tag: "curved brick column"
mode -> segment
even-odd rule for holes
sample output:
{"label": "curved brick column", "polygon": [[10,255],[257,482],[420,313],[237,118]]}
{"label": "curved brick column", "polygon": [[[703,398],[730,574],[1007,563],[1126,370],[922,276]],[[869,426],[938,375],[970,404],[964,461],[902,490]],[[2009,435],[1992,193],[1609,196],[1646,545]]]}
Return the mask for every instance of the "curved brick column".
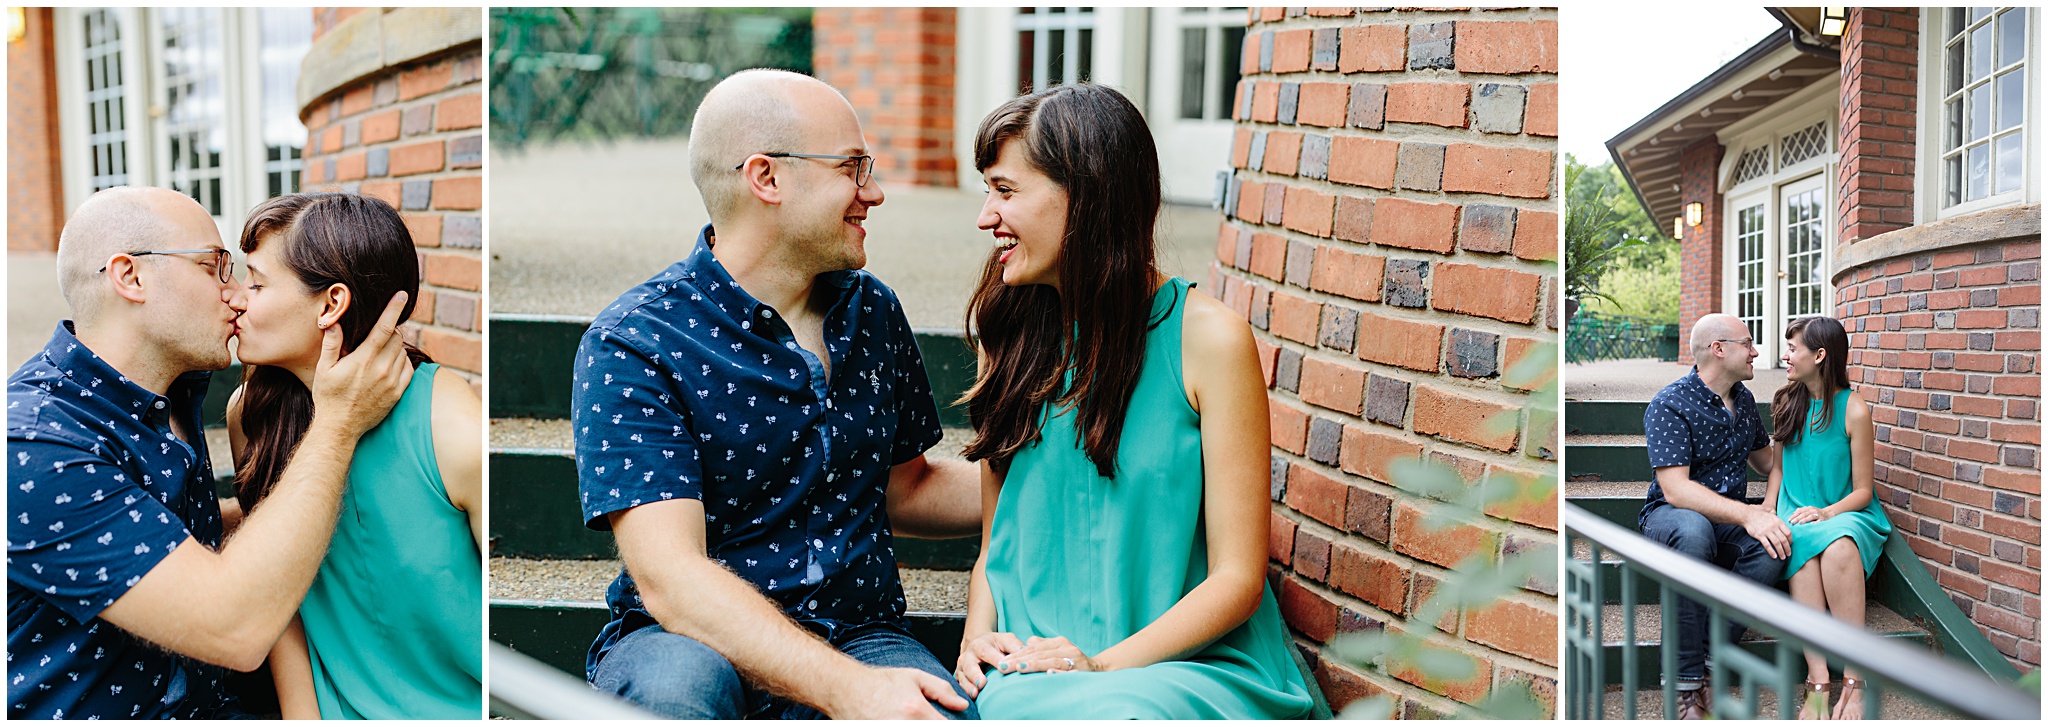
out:
{"label": "curved brick column", "polygon": [[2040,206],[1994,210],[1877,235],[1847,247],[1834,275],[1838,315],[1850,333],[1850,379],[1872,406],[1877,430],[1875,479],[1889,516],[1940,583],[2000,651],[2026,670],[2040,665],[2039,615],[2041,579],[2040,354]]}
{"label": "curved brick column", "polygon": [[377,197],[400,209],[421,253],[423,285],[406,335],[436,360],[477,384],[483,367],[481,290],[483,271],[481,216],[483,164],[482,14],[476,8],[315,8],[315,37],[300,82],[301,119],[308,131],[302,187],[308,191],[349,191]]}
{"label": "curved brick column", "polygon": [[[1498,558],[1559,539],[1556,500],[1440,532],[1421,527],[1429,501],[1391,484],[1390,461],[1425,456],[1476,480],[1483,476],[1530,477],[1555,471],[1556,433],[1550,422],[1525,412],[1529,393],[1503,383],[1501,374],[1535,344],[1557,342],[1557,16],[1555,10],[1386,10],[1254,8],[1246,39],[1231,170],[1210,291],[1251,321],[1268,378],[1273,445],[1271,569],[1283,614],[1335,708],[1363,696],[1391,695],[1401,717],[1455,715],[1502,685],[1525,682],[1545,703],[1554,703],[1559,615],[1556,581],[1538,578],[1491,606],[1448,615],[1438,645],[1470,655],[1480,666],[1472,678],[1451,684],[1429,680],[1411,669],[1353,668],[1332,655],[1327,644],[1345,632],[1404,627],[1454,565],[1470,555]],[[1513,431],[1488,431],[1480,422],[1498,411],[1520,417]]]}

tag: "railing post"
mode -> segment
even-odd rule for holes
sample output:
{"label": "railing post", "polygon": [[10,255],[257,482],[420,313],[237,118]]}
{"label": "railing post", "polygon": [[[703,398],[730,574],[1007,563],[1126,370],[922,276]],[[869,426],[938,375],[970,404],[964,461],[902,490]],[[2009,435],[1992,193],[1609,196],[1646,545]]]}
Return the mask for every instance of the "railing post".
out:
{"label": "railing post", "polygon": [[1676,645],[1678,641],[1678,619],[1664,617],[1665,613],[1675,607],[1675,592],[1668,583],[1660,582],[1660,627],[1661,632],[1660,657],[1661,662],[1665,720],[1677,720],[1676,679],[1678,667]]}
{"label": "railing post", "polygon": [[[1794,720],[1796,709],[1808,698],[1804,688],[1795,688],[1792,663],[1795,659],[1790,639],[1780,639],[1775,650],[1776,682],[1780,692],[1779,718],[1783,720]],[[1797,695],[1796,700],[1791,695]]]}
{"label": "railing post", "polygon": [[[1636,694],[1638,689],[1638,642],[1635,625],[1635,617],[1638,607],[1636,596],[1636,575],[1624,562],[1618,570],[1622,605],[1627,616],[1624,621],[1623,680],[1623,702],[1624,719],[1637,720]],[[1600,549],[1595,545],[1594,549],[1597,553]]]}

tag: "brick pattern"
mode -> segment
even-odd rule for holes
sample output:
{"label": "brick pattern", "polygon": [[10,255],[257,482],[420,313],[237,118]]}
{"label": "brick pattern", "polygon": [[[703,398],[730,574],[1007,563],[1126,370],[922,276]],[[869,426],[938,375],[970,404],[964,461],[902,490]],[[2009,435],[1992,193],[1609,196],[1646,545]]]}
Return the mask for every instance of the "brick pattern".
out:
{"label": "brick pattern", "polygon": [[7,187],[7,250],[55,253],[64,218],[62,173],[58,155],[58,122],[52,8],[26,8],[23,40],[7,44],[7,146],[8,156]]}
{"label": "brick pattern", "polygon": [[[1555,196],[1557,32],[1555,11],[1253,8],[1235,107],[1237,126],[1211,290],[1252,322],[1269,381],[1273,449],[1273,591],[1334,708],[1363,696],[1392,695],[1402,716],[1455,715],[1503,683],[1527,683],[1554,705],[1559,610],[1554,579],[1542,579],[1490,607],[1448,614],[1434,642],[1474,657],[1480,670],[1463,683],[1437,683],[1402,665],[1357,668],[1330,656],[1329,640],[1358,630],[1411,629],[1403,620],[1425,603],[1453,564],[1474,554],[1493,560],[1557,539],[1556,501],[1489,513],[1482,523],[1433,532],[1422,525],[1429,501],[1392,485],[1390,463],[1423,456],[1474,479],[1490,476],[1529,478],[1555,470],[1554,433],[1522,412],[1529,393],[1502,384],[1501,373],[1537,342],[1556,342],[1558,228]],[[1488,431],[1480,422],[1500,411],[1520,422],[1512,431]]]}
{"label": "brick pattern", "polygon": [[[1702,222],[1698,227],[1686,226],[1680,240],[1680,363],[1692,364],[1693,360],[1688,343],[1692,324],[1706,315],[1722,311],[1722,265],[1725,252],[1722,237],[1724,209],[1716,175],[1726,149],[1713,138],[1705,138],[1681,150],[1681,194],[1685,203],[1702,203]],[[1658,224],[1671,224],[1668,220]]]}
{"label": "brick pattern", "polygon": [[[313,102],[300,112],[308,132],[302,187],[308,191],[345,191],[377,197],[399,209],[420,252],[422,283],[415,310],[405,330],[408,340],[476,385],[483,371],[483,265],[482,240],[484,92],[480,46],[471,46],[451,53],[384,69]],[[316,18],[326,19],[335,9],[316,9]]]}
{"label": "brick pattern", "polygon": [[956,16],[955,8],[820,8],[813,11],[813,66],[819,79],[841,90],[857,110],[876,162],[876,175],[893,182],[950,187],[956,186],[957,166],[954,154],[954,92]]}
{"label": "brick pattern", "polygon": [[1839,118],[1841,163],[1838,172],[1839,240],[1849,243],[1914,224],[1913,199],[1916,91],[1918,72],[1918,8],[1858,8],[1850,10],[1842,43]]}
{"label": "brick pattern", "polygon": [[2040,241],[2034,240],[1945,249],[1868,265],[1839,280],[1837,314],[1851,333],[1850,378],[1872,406],[1876,429],[1876,483],[1891,520],[1953,599],[2001,652],[2026,671],[2040,667],[2041,548],[2040,307]]}

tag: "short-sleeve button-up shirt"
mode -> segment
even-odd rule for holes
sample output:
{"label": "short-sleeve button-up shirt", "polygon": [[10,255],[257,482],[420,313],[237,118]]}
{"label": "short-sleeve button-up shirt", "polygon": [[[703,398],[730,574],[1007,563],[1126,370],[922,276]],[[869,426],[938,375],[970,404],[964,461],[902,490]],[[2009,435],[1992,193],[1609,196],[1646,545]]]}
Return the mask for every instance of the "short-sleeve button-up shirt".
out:
{"label": "short-sleeve button-up shirt", "polygon": [[[690,256],[627,292],[597,317],[582,339],[575,365],[572,411],[582,515],[592,529],[608,530],[609,513],[673,498],[698,499],[705,509],[707,553],[778,602],[793,619],[823,631],[881,621],[902,622],[904,605],[885,505],[890,468],[921,455],[942,437],[938,414],[914,336],[895,293],[865,271],[828,272],[816,281],[834,300],[823,324],[831,376],[813,353],[800,346],[781,314],[742,290],[713,255],[708,225]],[[622,572],[607,593],[613,619],[591,651],[592,668],[617,637],[652,622],[628,573]]]}
{"label": "short-sleeve button-up shirt", "polygon": [[167,395],[158,395],[128,380],[78,340],[66,320],[43,349],[8,380],[8,716],[33,719],[204,718],[217,716],[230,706],[222,681],[225,670],[157,648],[97,617],[189,536],[208,547],[221,545],[223,526],[204,438],[184,442],[172,433],[173,416],[193,435],[202,431],[200,410],[211,374],[197,371],[177,378]]}
{"label": "short-sleeve button-up shirt", "polygon": [[[1646,406],[1643,423],[1651,468],[1689,466],[1689,478],[1732,500],[1744,500],[1748,491],[1748,454],[1770,446],[1770,435],[1763,425],[1754,398],[1746,386],[1737,382],[1732,388],[1733,411],[1723,404],[1722,399],[1703,383],[1696,368],[1685,377],[1661,389]],[[1642,515],[1666,502],[1662,490],[1652,479]]]}

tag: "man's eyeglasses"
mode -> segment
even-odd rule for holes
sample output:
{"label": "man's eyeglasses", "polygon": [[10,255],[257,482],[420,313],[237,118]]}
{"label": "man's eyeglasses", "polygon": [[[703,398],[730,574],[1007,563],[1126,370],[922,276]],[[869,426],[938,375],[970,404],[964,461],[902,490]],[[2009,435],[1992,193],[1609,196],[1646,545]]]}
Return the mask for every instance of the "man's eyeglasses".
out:
{"label": "man's eyeglasses", "polygon": [[[785,157],[811,159],[840,160],[858,160],[855,178],[857,187],[864,187],[871,178],[874,165],[874,157],[867,155],[831,155],[792,153],[764,153],[759,155],[774,158],[781,158]],[[745,166],[744,161],[732,168],[738,170]]]}
{"label": "man's eyeglasses", "polygon": [[[219,281],[225,284],[233,281],[234,264],[231,252],[224,248],[201,248],[197,249],[162,250],[148,250],[123,253],[133,257],[154,255],[197,254],[203,253],[214,255],[212,262],[191,261],[197,264],[211,267],[216,271]],[[111,259],[108,265],[103,265],[98,272],[103,274],[111,263]]]}
{"label": "man's eyeglasses", "polygon": [[1740,344],[1746,348],[1754,348],[1754,339],[1750,338],[1742,339],[1715,339],[1719,343],[1736,343]]}

